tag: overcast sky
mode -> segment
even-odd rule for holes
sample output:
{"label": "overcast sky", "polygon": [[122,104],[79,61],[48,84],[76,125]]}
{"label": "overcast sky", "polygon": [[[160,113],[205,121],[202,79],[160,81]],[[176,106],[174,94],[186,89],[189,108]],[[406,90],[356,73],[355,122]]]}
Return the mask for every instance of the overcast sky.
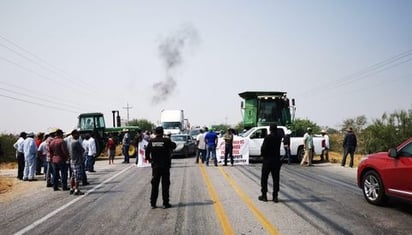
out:
{"label": "overcast sky", "polygon": [[331,1],[247,1],[243,0],[203,1],[124,1],[110,1],[0,0],[0,79],[1,133],[17,133],[21,131],[44,131],[53,126],[68,131],[76,126],[78,115],[83,112],[101,112],[105,114],[106,124],[112,126],[111,110],[119,110],[122,118],[127,119],[127,104],[132,107],[129,111],[129,119],[148,119],[156,124],[162,109],[184,109],[186,116],[193,125],[236,124],[242,120],[239,93],[246,91],[287,91],[289,98],[296,98],[296,117],[309,119],[321,126],[337,128],[346,119],[364,115],[371,121],[383,114],[412,109],[412,0]]}

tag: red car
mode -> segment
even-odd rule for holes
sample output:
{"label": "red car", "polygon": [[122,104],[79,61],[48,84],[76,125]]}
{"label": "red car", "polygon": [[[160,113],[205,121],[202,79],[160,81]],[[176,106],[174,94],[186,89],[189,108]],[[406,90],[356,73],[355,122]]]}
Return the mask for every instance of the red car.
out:
{"label": "red car", "polygon": [[388,196],[391,197],[396,197],[412,201],[412,137],[395,148],[391,148],[388,152],[381,152],[368,155],[363,158],[360,163],[357,170],[357,181],[358,185],[363,191],[364,196],[369,203],[376,205],[381,205],[385,203]]}

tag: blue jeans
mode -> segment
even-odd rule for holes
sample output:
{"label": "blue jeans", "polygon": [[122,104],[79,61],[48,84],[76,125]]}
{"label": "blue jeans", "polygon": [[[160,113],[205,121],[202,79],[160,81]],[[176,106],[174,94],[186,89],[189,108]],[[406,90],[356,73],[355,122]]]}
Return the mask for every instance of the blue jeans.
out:
{"label": "blue jeans", "polygon": [[291,159],[292,161],[291,156],[290,148],[288,147],[284,147],[285,153],[285,157],[289,158],[288,159],[288,164],[291,164]]}
{"label": "blue jeans", "polygon": [[66,162],[62,161],[63,162],[56,163],[52,163],[53,171],[53,185],[54,189],[57,189],[58,187],[58,181],[60,177],[59,172],[61,175],[62,187],[63,189],[67,189],[68,188],[67,184],[68,174],[68,170]]}
{"label": "blue jeans", "polygon": [[124,157],[124,161],[125,163],[129,163],[129,152],[128,154],[129,150],[129,145],[124,145],[122,146],[122,150]]}
{"label": "blue jeans", "polygon": [[85,162],[86,170],[90,171],[94,171],[94,167],[95,161],[94,156],[90,155],[87,155],[86,158]]}
{"label": "blue jeans", "polygon": [[206,162],[207,166],[210,158],[210,156],[211,154],[214,159],[214,163],[216,167],[217,165],[216,149],[216,146],[207,146],[207,153]]}

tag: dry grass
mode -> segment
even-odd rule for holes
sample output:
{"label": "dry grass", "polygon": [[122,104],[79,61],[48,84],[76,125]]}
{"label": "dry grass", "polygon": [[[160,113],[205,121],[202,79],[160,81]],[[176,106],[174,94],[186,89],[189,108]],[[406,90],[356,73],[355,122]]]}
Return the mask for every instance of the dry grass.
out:
{"label": "dry grass", "polygon": [[0,163],[0,170],[3,169],[16,169],[17,167],[17,163],[13,162],[11,163]]}
{"label": "dry grass", "polygon": [[[329,161],[332,163],[336,163],[341,164],[342,159],[343,157],[343,153],[335,152],[329,152]],[[354,167],[357,167],[362,157],[362,155],[360,154],[356,154],[355,152],[354,161]],[[346,165],[348,165],[350,161],[350,157],[349,154],[346,160]]]}
{"label": "dry grass", "polygon": [[14,183],[14,179],[5,177],[0,177],[0,194],[3,194],[10,191],[13,187]]}
{"label": "dry grass", "polygon": [[[8,192],[11,191],[16,182],[16,181],[15,177],[10,177],[1,175],[0,178],[0,194],[3,194]],[[1,163],[0,166],[0,170],[5,170],[16,169],[16,176],[17,174],[17,163]]]}

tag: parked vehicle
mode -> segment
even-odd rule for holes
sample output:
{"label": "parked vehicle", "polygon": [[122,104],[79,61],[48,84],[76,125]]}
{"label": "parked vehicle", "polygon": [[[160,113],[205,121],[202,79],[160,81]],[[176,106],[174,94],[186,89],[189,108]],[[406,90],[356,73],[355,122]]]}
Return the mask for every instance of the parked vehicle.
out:
{"label": "parked vehicle", "polygon": [[181,156],[188,157],[192,155],[195,155],[196,151],[196,147],[195,142],[189,134],[172,134],[170,138],[171,138],[172,141],[176,143],[177,147],[173,150],[172,154],[172,158],[174,156]]}
{"label": "parked vehicle", "polygon": [[191,139],[196,140],[197,137],[200,133],[200,128],[191,128],[189,132],[189,135],[193,138]]}
{"label": "parked vehicle", "polygon": [[164,129],[164,133],[179,134],[184,133],[187,131],[188,127],[188,123],[187,119],[184,118],[184,111],[182,110],[163,110],[161,111],[160,120],[161,125]]}
{"label": "parked vehicle", "polygon": [[[250,160],[262,160],[261,154],[260,150],[264,140],[265,136],[269,134],[269,126],[261,126],[257,127],[254,127],[245,132],[240,135],[248,140],[249,144],[249,156]],[[294,161],[301,161],[303,157],[304,153],[303,142],[303,137],[290,137],[290,144],[291,154]],[[315,136],[313,137],[314,147],[314,153],[318,155],[321,154],[322,148],[321,144],[324,137]],[[278,133],[284,136],[288,129],[284,126],[278,126]],[[280,152],[282,156],[285,155],[284,147],[282,142]]]}
{"label": "parked vehicle", "polygon": [[370,203],[376,205],[381,205],[385,203],[388,197],[396,197],[412,201],[412,138],[411,138],[397,146],[399,147],[389,149],[388,152],[380,152],[368,155],[362,158],[357,170],[357,181],[358,185],[362,190],[366,200]]}
{"label": "parked vehicle", "polygon": [[[101,154],[105,147],[110,134],[114,138],[116,143],[120,143],[123,137],[124,133],[128,133],[131,141],[129,149],[129,156],[134,158],[137,154],[137,144],[135,140],[136,133],[141,129],[136,126],[120,126],[120,117],[118,116],[118,120],[117,127],[110,128],[106,127],[104,116],[102,113],[95,112],[97,113],[83,113],[78,116],[78,122],[77,127],[83,138],[87,134],[93,135],[96,143],[96,155],[97,157]],[[113,125],[115,125],[115,121],[113,119]]]}

